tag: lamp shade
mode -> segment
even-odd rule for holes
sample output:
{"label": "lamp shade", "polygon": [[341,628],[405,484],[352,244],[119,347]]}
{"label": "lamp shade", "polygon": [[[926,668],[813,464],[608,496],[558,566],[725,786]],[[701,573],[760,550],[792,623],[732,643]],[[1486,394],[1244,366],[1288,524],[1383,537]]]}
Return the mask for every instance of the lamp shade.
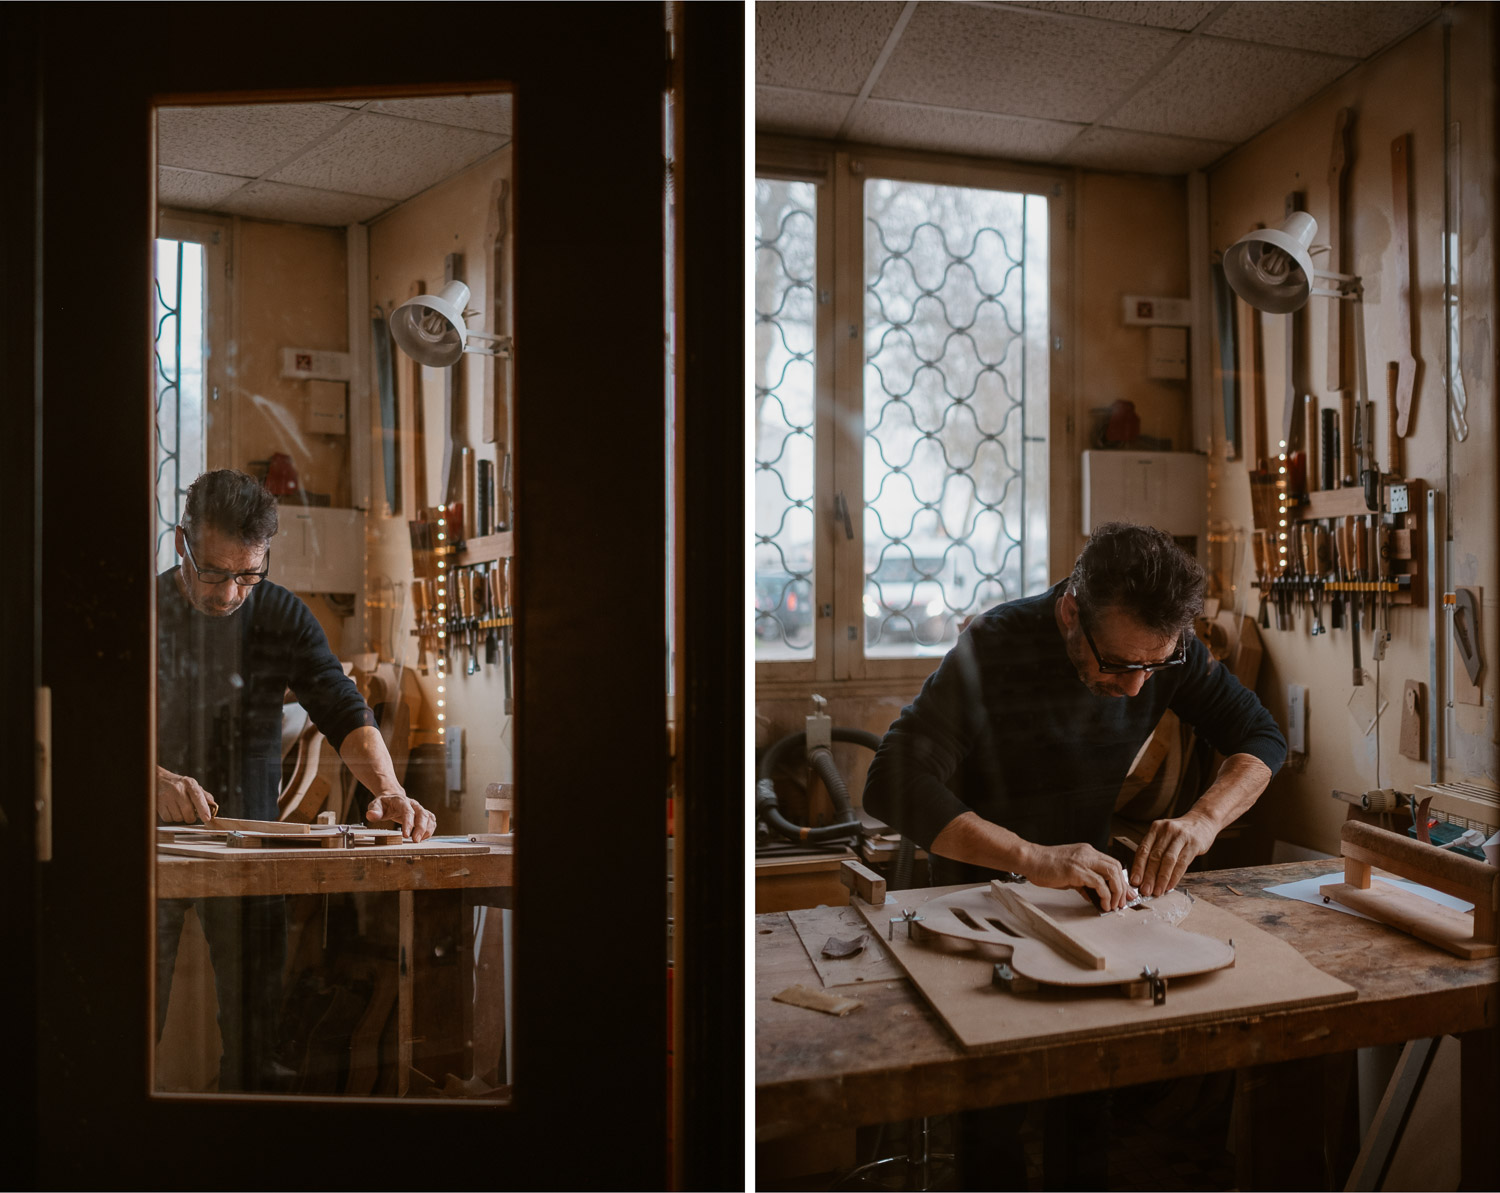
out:
{"label": "lamp shade", "polygon": [[1300,309],[1312,294],[1314,271],[1309,249],[1317,229],[1316,221],[1307,213],[1297,212],[1289,216],[1278,229],[1257,229],[1240,238],[1224,253],[1223,264],[1226,278],[1235,293],[1256,309],[1273,314],[1285,314]]}
{"label": "lamp shade", "polygon": [[402,303],[390,316],[389,323],[393,338],[402,351],[422,365],[441,368],[455,364],[463,355],[468,334],[464,321],[464,311],[471,292],[462,281],[449,282],[437,295],[417,295]]}

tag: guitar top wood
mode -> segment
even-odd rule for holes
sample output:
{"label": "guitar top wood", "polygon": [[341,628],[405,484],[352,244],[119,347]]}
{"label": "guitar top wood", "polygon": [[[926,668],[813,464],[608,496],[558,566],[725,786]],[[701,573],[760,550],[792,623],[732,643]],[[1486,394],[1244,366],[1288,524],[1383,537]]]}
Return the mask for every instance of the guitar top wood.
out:
{"label": "guitar top wood", "polygon": [[[1077,891],[1049,889],[1020,884],[1004,889],[1000,899],[981,886],[932,899],[922,909],[917,927],[920,938],[937,937],[939,947],[946,941],[961,941],[968,947],[994,951],[993,960],[1004,960],[1008,950],[1010,967],[1017,975],[1048,986],[1103,986],[1137,982],[1148,967],[1166,978],[1191,976],[1233,966],[1236,952],[1228,943],[1179,928],[1192,902],[1182,892],[1171,892],[1138,909],[1100,915]],[[1051,922],[1052,930],[1011,904],[1023,900]]]}

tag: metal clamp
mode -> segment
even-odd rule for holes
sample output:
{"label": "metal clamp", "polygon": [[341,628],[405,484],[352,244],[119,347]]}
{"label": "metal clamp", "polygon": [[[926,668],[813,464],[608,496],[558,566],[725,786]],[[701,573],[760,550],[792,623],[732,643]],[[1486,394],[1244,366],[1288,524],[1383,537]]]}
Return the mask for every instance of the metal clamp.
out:
{"label": "metal clamp", "polygon": [[888,924],[888,940],[894,940],[894,928],[896,924],[902,922],[906,923],[908,930],[908,940],[913,939],[913,932],[912,925],[916,922],[921,922],[923,918],[912,909],[903,909],[899,915],[892,917]]}
{"label": "metal clamp", "polygon": [[1153,1006],[1159,1006],[1164,1004],[1166,996],[1166,979],[1162,977],[1158,969],[1154,969],[1148,965],[1143,968],[1140,976],[1147,983]]}

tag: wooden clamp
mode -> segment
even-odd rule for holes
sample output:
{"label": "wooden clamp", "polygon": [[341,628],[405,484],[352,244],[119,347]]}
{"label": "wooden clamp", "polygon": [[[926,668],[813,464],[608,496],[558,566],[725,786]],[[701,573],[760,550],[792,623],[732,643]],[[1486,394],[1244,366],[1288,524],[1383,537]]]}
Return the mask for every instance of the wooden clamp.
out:
{"label": "wooden clamp", "polygon": [[[1496,940],[1497,912],[1500,908],[1500,870],[1481,862],[1357,821],[1347,821],[1341,829],[1341,851],[1345,861],[1345,882],[1321,886],[1322,895],[1466,959],[1488,958],[1500,952]],[[1472,917],[1390,884],[1372,885],[1371,868],[1375,866],[1474,904]]]}
{"label": "wooden clamp", "polygon": [[1099,970],[1107,968],[1107,959],[1067,931],[1063,926],[1008,885],[998,880],[991,880],[990,895],[1022,924],[1031,936],[1084,967]]}
{"label": "wooden clamp", "polygon": [[876,873],[857,861],[845,860],[840,864],[839,879],[842,885],[867,903],[878,906],[886,902],[886,880]]}

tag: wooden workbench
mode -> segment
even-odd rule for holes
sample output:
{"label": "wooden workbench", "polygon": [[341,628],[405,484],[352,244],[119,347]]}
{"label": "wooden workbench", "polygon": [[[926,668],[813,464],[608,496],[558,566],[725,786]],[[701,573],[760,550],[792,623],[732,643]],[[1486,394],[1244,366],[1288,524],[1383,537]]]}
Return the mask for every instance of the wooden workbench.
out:
{"label": "wooden workbench", "polygon": [[[227,851],[219,856],[176,856],[157,851],[156,896],[160,899],[230,896],[319,894],[353,892],[396,892],[398,896],[397,954],[391,961],[397,968],[397,1087],[402,1096],[409,1092],[412,1067],[414,892],[462,888],[467,906],[512,907],[514,845],[488,845],[484,852],[453,853],[443,847],[453,842],[439,839],[423,843],[341,849],[280,849],[273,847]],[[465,1038],[474,1039],[472,987],[465,982],[462,986]],[[472,917],[463,915],[463,955],[472,956]],[[504,1039],[511,1037],[510,1007],[504,1007]]]}
{"label": "wooden workbench", "polygon": [[510,888],[513,884],[513,845],[489,845],[487,853],[443,854],[441,840],[429,844],[318,850],[318,856],[278,856],[275,848],[240,850],[213,858],[186,857],[157,854],[156,896],[163,899],[219,896],[425,890],[464,888]]}
{"label": "wooden workbench", "polygon": [[1495,1116],[1494,1048],[1500,969],[1498,960],[1462,961],[1385,925],[1266,893],[1265,887],[1337,871],[1337,861],[1313,861],[1188,875],[1183,885],[1197,898],[1219,905],[1294,946],[1314,965],[1358,990],[1357,1001],[1056,1044],[978,1054],[967,1053],[905,978],[839,991],[858,995],[865,1005],[842,1019],[771,1001],[771,995],[796,983],[819,987],[819,978],[785,912],[756,917],[755,1014],[757,1139],[768,1140],[818,1130],[845,1128],[1219,1071],[1263,1066],[1450,1033],[1464,1040],[1464,1121],[1485,1124]]}

